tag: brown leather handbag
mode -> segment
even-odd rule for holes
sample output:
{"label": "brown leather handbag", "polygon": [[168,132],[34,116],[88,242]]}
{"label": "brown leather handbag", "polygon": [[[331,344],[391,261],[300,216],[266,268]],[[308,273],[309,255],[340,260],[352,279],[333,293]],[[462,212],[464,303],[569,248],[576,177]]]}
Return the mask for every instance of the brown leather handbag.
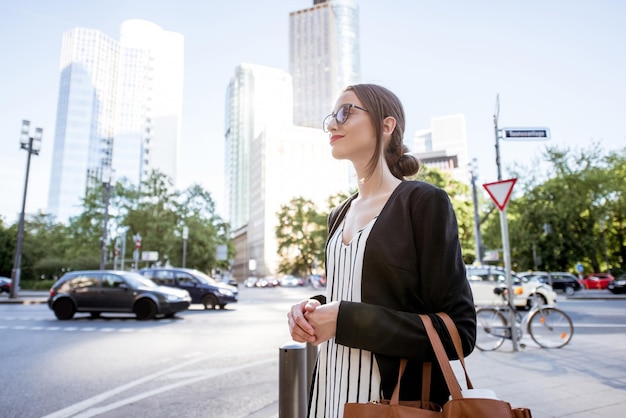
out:
{"label": "brown leather handbag", "polygon": [[[399,401],[399,394],[400,381],[406,366],[406,359],[401,360],[398,381],[390,400],[383,400],[379,402],[361,403],[345,403],[344,408],[344,418],[531,418],[531,411],[527,408],[513,408],[508,402],[496,399],[484,398],[473,398],[465,397],[455,376],[448,357],[439,337],[428,315],[420,315],[436,356],[437,361],[442,371],[451,396],[450,400],[440,407],[428,401],[430,382],[430,363],[425,362],[424,367],[422,401]],[[438,316],[443,320],[454,343],[455,348],[464,372],[468,390],[474,389],[466,370],[460,337],[454,323],[448,315],[440,312]]]}

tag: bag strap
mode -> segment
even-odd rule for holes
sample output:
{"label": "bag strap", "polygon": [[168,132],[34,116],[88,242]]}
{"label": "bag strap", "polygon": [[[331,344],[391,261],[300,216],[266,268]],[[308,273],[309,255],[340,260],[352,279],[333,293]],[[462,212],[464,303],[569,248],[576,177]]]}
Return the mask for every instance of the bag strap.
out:
{"label": "bag strap", "polygon": [[467,387],[469,389],[473,389],[473,386],[466,369],[463,352],[461,340],[456,326],[451,318],[445,313],[442,312],[437,314],[443,321],[451,337],[455,347],[457,354],[459,360],[461,364],[464,371]]}
{"label": "bag strap", "polygon": [[401,379],[402,377],[407,364],[407,360],[405,359],[401,359],[399,369],[398,381],[395,387],[390,400],[390,405],[398,405],[399,403],[399,391]]}
{"label": "bag strap", "polygon": [[430,394],[430,388],[432,368],[432,362],[423,362],[422,385],[422,391],[421,398],[423,405],[428,405],[430,400],[429,396]]}
{"label": "bag strap", "polygon": [[432,323],[432,321],[428,315],[419,315],[423,323],[439,365],[441,369],[449,391],[451,395],[452,399],[463,399],[460,387],[450,364],[450,361],[447,355],[440,338]]}

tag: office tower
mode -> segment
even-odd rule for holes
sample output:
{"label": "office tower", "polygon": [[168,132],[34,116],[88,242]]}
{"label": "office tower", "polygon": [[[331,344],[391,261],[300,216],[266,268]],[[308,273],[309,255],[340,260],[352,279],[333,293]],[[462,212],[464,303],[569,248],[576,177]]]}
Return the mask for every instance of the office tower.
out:
{"label": "office tower", "polygon": [[434,167],[444,171],[450,172],[456,180],[466,183],[470,181],[468,163],[469,165],[465,116],[462,114],[437,117],[431,119],[431,128],[417,131],[415,135],[415,144],[413,150],[422,163],[428,166]]}
{"label": "office tower", "polygon": [[292,83],[291,76],[282,70],[244,63],[235,68],[235,73],[228,86],[226,98],[225,155],[225,192],[228,204],[228,218],[232,229],[237,230],[248,223],[250,206],[250,161],[261,156],[251,154],[252,141],[269,125],[290,126],[293,114]]}
{"label": "office tower", "polygon": [[[257,275],[277,274],[279,264],[278,244],[276,239],[277,215],[283,205],[289,205],[293,198],[300,197],[312,201],[320,211],[327,210],[329,196],[350,192],[349,174],[352,170],[351,162],[344,160],[335,160],[332,156],[327,135],[320,129],[295,126],[272,126],[266,128],[253,142],[251,151],[258,158],[252,158],[250,184],[250,220],[247,227],[248,258],[255,261]],[[320,267],[324,260],[317,260]]]}
{"label": "office tower", "polygon": [[296,196],[314,201],[322,210],[329,196],[341,192],[349,192],[349,167],[347,162],[335,161],[332,157],[327,137],[320,128],[295,127],[292,123],[293,101],[291,76],[282,70],[250,64],[242,64],[237,67],[228,87],[226,96],[225,175],[229,214],[228,219],[231,225],[236,252],[233,268],[234,277],[244,278],[252,274],[262,276],[276,273],[278,266],[277,244],[276,239],[277,213],[282,205],[287,204]]}
{"label": "office tower", "polygon": [[95,29],[76,28],[64,34],[61,61],[61,74],[48,203],[48,212],[64,223],[72,216],[82,212],[81,202],[87,190],[97,182],[104,181],[103,173],[113,170],[115,179],[126,178],[137,186],[151,169],[158,169],[175,182],[181,127],[183,72],[183,38],[181,34],[166,31],[151,22],[130,19],[122,24],[119,42]]}
{"label": "office tower", "polygon": [[340,93],[345,87],[360,82],[360,54],[358,22],[358,6],[355,0],[315,0],[313,7],[290,13],[289,71],[293,78],[294,110],[294,125],[319,128],[324,117],[329,113]]}

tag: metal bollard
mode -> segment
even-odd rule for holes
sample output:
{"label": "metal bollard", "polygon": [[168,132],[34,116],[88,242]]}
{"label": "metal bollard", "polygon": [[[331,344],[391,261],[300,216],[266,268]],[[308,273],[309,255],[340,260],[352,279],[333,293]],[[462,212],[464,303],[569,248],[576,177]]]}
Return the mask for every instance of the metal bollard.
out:
{"label": "metal bollard", "polygon": [[294,342],[290,342],[283,345],[279,348],[279,418],[302,418],[306,417],[308,404],[307,399],[308,388],[307,384],[310,380],[307,375],[307,365],[306,344]]}

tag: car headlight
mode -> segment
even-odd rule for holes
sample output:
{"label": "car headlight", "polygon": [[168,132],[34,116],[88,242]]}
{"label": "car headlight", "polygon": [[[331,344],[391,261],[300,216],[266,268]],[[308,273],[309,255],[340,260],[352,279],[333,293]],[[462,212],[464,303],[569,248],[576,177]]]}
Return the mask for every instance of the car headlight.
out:
{"label": "car headlight", "polygon": [[219,288],[218,290],[218,294],[219,293],[226,296],[233,296],[233,292],[227,289]]}
{"label": "car headlight", "polygon": [[185,299],[181,296],[172,294],[167,294],[166,297],[167,301],[170,302],[177,302],[182,301]]}

